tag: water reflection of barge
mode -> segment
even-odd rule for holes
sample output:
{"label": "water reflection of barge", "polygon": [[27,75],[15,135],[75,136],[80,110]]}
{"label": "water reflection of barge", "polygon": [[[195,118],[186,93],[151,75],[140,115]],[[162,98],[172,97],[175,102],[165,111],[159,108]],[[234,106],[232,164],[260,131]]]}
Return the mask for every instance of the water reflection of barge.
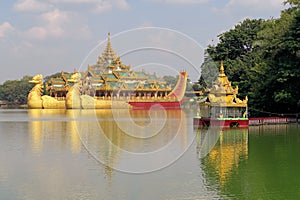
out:
{"label": "water reflection of barge", "polygon": [[234,127],[248,127],[249,123],[247,112],[248,114],[247,104],[248,100],[247,96],[244,100],[241,100],[237,97],[238,93],[238,85],[234,88],[232,87],[230,82],[225,74],[223,64],[221,61],[220,68],[220,72],[217,79],[213,84],[212,88],[209,90],[209,94],[200,101],[198,105],[199,107],[197,114],[194,118],[194,125],[202,127],[203,126],[211,126]]}

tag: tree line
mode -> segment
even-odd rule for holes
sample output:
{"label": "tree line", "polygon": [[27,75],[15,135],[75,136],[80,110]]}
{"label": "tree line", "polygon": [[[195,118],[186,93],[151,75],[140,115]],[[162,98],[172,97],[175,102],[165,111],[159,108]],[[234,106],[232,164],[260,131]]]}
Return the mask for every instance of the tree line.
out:
{"label": "tree line", "polygon": [[[22,76],[24,77],[19,80],[8,80],[3,83],[4,84],[0,84],[0,100],[7,101],[9,105],[15,106],[27,104],[27,98],[30,91],[33,88],[34,84],[28,82],[31,80],[33,76],[25,75],[27,76]],[[62,72],[59,72],[45,77],[43,81],[47,82],[52,78],[56,77],[60,77],[61,73]]]}
{"label": "tree line", "polygon": [[3,100],[8,102],[8,104],[13,105],[22,105],[27,103],[27,97],[30,90],[33,86],[33,84],[31,84],[30,85],[29,80],[31,80],[32,76],[24,76],[22,79],[18,80],[8,80],[6,81],[2,84],[0,84],[0,100]]}

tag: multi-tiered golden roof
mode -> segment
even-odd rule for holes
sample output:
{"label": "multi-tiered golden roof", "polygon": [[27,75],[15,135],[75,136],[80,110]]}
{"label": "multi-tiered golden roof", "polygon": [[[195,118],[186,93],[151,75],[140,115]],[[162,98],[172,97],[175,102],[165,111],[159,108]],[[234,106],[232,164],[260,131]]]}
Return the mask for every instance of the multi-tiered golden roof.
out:
{"label": "multi-tiered golden roof", "polygon": [[237,97],[238,93],[238,87],[237,85],[234,89],[231,84],[231,83],[225,73],[223,63],[221,60],[220,67],[220,71],[217,80],[214,82],[212,87],[209,92],[208,96],[210,104],[213,105],[217,106],[217,105],[221,106],[236,107],[246,107],[248,99],[242,100],[244,101],[241,100]]}
{"label": "multi-tiered golden roof", "polygon": [[234,89],[231,84],[231,83],[225,73],[223,63],[221,60],[220,67],[220,72],[215,82],[214,80],[212,87],[208,89],[209,93],[199,104],[199,108],[198,115],[207,118],[228,118],[232,119],[237,118],[247,118],[247,104],[248,100],[247,95],[243,101],[237,97],[238,93],[238,85]]}

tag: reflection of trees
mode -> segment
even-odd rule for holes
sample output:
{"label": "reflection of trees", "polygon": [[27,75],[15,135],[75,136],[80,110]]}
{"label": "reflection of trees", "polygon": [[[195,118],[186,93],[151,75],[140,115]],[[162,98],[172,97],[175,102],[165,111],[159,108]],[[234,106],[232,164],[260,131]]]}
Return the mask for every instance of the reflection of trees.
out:
{"label": "reflection of trees", "polygon": [[214,184],[218,184],[222,189],[226,183],[230,178],[235,171],[234,169],[238,168],[239,162],[248,158],[248,129],[230,129],[228,130],[220,130],[220,137],[216,145],[212,149],[209,154],[205,158],[201,160],[203,165],[203,167],[207,177],[207,181]]}
{"label": "reflection of trees", "polygon": [[275,134],[281,135],[282,133],[286,133],[288,132],[289,124],[268,124],[270,125],[255,126],[251,126],[250,129],[252,135],[271,135],[277,135]]}
{"label": "reflection of trees", "polygon": [[[220,188],[220,192],[224,195],[234,197],[238,199],[299,199],[299,171],[300,161],[299,156],[300,148],[299,143],[300,139],[299,130],[299,126],[295,125],[275,125],[253,126],[249,126],[249,147],[247,151],[246,145],[241,142],[236,142],[234,146],[245,146],[240,148],[235,147],[233,155],[235,155],[234,159],[219,155],[224,152],[225,131],[223,134],[222,147],[219,142],[216,148],[216,152],[201,161],[203,170],[205,173],[206,180],[208,185],[213,187],[215,186]],[[230,164],[220,164],[225,160],[232,164],[230,170],[221,172],[221,168],[225,167]],[[225,179],[221,179],[221,174],[225,174]],[[239,150],[237,150],[242,148],[245,152]],[[239,137],[244,134],[238,134]]]}

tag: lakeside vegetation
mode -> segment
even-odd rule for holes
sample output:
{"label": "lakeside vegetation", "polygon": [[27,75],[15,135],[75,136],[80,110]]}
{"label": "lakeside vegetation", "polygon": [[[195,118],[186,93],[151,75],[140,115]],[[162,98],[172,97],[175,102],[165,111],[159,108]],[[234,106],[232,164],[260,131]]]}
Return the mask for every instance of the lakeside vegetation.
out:
{"label": "lakeside vegetation", "polygon": [[29,92],[33,86],[33,84],[29,83],[29,80],[31,80],[32,76],[27,76],[27,75],[22,78],[23,79],[17,80],[8,80],[6,81],[2,84],[0,84],[0,100],[6,101],[7,102],[9,106],[15,106],[27,104],[27,97]]}
{"label": "lakeside vegetation", "polygon": [[[187,90],[205,90],[205,88],[210,87],[218,72],[215,66],[219,66],[219,62],[223,60],[227,76],[232,83],[239,86],[239,94],[242,98],[248,95],[249,101],[250,116],[266,116],[276,114],[281,114],[285,116],[290,113],[293,116],[300,111],[300,9],[300,0],[289,0],[282,2],[289,7],[281,12],[281,16],[277,19],[272,18],[267,20],[259,19],[246,19],[237,25],[232,29],[217,36],[219,40],[217,44],[208,46],[206,51],[205,60],[201,67],[202,73],[198,84],[193,85],[189,84]],[[5,100],[11,105],[21,105],[27,103],[27,96],[33,85],[27,82],[31,79],[31,76],[25,76],[19,80],[9,80],[0,85],[0,100]],[[177,80],[174,77],[166,76],[163,78],[170,84],[175,85]],[[47,82],[50,78],[60,76],[60,72],[43,78]]]}
{"label": "lakeside vegetation", "polygon": [[206,51],[205,61],[202,66],[202,76],[199,81],[199,85],[203,88],[211,86],[211,82],[216,78],[215,76],[217,68],[212,66],[219,66],[219,62],[223,60],[227,76],[233,85],[239,85],[239,93],[241,97],[249,96],[249,102],[250,114],[257,116],[265,116],[277,114],[285,115],[290,114],[294,116],[300,111],[300,12],[300,0],[288,0],[283,3],[289,7],[281,12],[280,18],[264,20],[262,19],[246,19],[242,22],[236,25],[233,29],[218,35],[219,41],[216,45],[209,45]]}

